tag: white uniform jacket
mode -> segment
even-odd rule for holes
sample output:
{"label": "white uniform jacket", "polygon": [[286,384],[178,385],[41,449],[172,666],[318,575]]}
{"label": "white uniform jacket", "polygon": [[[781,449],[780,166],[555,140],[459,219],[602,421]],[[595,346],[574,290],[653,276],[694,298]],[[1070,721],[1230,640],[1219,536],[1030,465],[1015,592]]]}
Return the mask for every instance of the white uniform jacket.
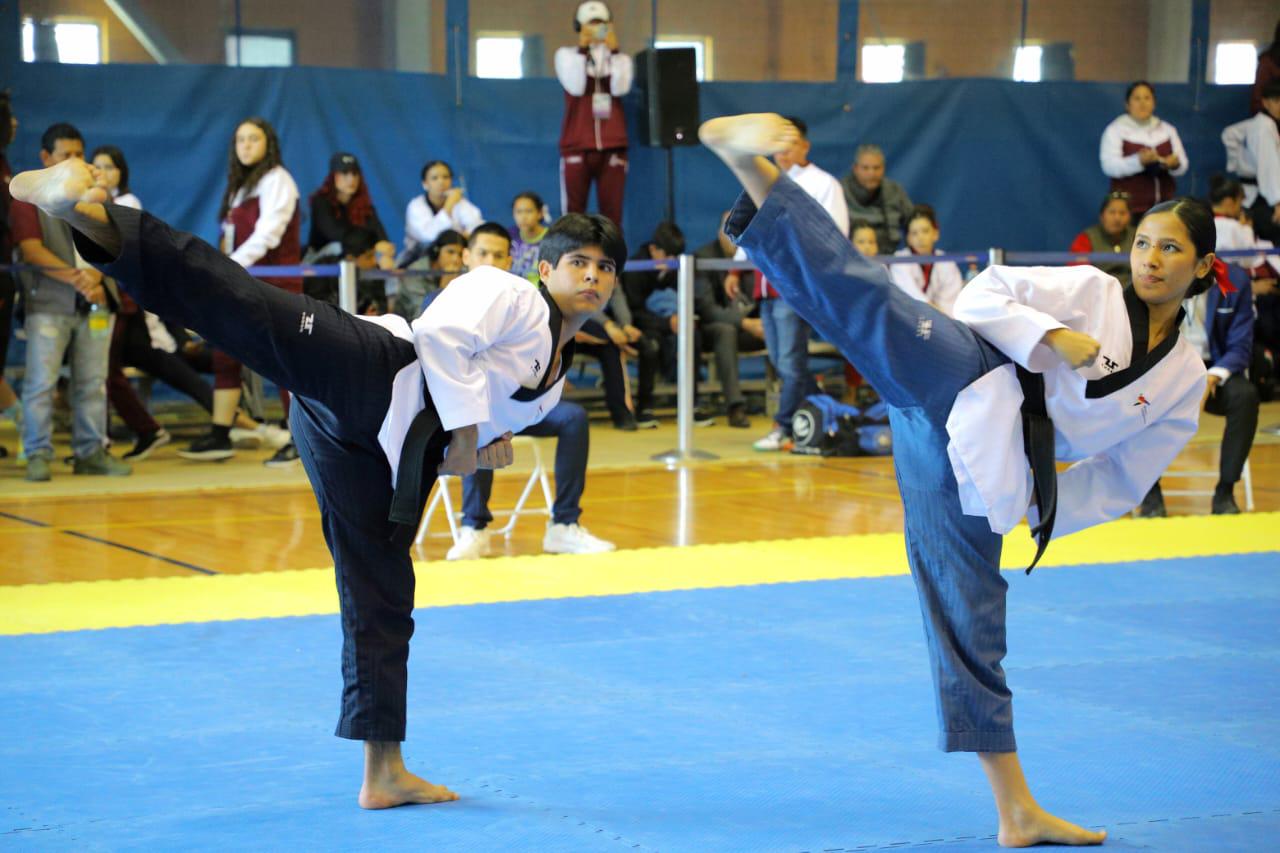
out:
{"label": "white uniform jacket", "polygon": [[[894,284],[913,298],[929,303],[948,316],[953,316],[955,302],[965,285],[963,276],[958,266],[951,261],[932,265],[929,284],[926,290],[923,267],[918,264],[889,264],[890,276]],[[903,248],[895,252],[895,256],[910,256],[914,253],[908,248]],[[935,249],[935,254],[944,254],[941,250]]]}
{"label": "white uniform jacket", "polygon": [[1245,185],[1245,206],[1252,206],[1260,193],[1272,207],[1280,203],[1280,131],[1275,120],[1264,112],[1259,112],[1249,119],[1231,125],[1224,129],[1221,136],[1227,155],[1227,170],[1257,183]]}
{"label": "white uniform jacket", "polygon": [[401,369],[394,379],[392,402],[379,432],[379,443],[391,466],[394,484],[405,437],[414,416],[423,409],[422,377],[445,430],[477,424],[479,448],[510,432],[514,434],[539,421],[560,401],[565,373],[574,355],[572,342],[565,346],[555,375],[550,374],[562,323],[561,312],[544,289],[533,285],[525,279],[487,265],[471,271],[454,280],[411,325],[395,314],[364,318],[413,343],[419,360]]}
{"label": "white uniform jacket", "polygon": [[[1074,464],[1059,474],[1055,538],[1118,517],[1134,508],[1196,431],[1206,372],[1203,362],[1176,330],[1149,354],[1146,304],[1112,277],[1089,265],[1059,268],[991,266],[965,286],[955,306],[955,316],[1024,368],[1044,375],[1047,412],[1054,425],[1056,459]],[[1008,533],[1026,513],[1032,524],[1039,522],[1035,510],[1028,511],[1033,487],[1023,445],[1020,407],[1024,398],[1013,363],[982,376],[959,394],[947,420],[949,458],[958,483],[965,514],[987,516],[993,533]],[[1101,346],[1094,365],[1073,371],[1041,341],[1046,331],[1065,327],[1092,336]]]}
{"label": "white uniform jacket", "polygon": [[405,249],[411,249],[419,245],[429,245],[443,232],[450,229],[457,231],[466,236],[484,221],[482,213],[476,205],[463,198],[449,211],[441,210],[433,212],[424,195],[418,195],[406,207],[405,238]]}

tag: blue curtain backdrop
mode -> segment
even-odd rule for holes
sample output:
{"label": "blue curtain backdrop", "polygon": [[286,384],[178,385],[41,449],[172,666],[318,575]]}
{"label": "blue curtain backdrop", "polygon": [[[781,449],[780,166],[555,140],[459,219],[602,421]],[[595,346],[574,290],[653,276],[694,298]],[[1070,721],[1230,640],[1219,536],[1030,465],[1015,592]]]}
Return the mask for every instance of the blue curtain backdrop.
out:
{"label": "blue curtain backdrop", "polygon": [[[38,165],[39,132],[53,121],[70,121],[82,129],[88,148],[108,143],[120,146],[129,158],[133,188],[147,208],[176,225],[212,240],[232,132],[240,118],[262,114],[280,131],[286,164],[305,198],[321,183],[332,152],[346,149],[360,157],[378,210],[394,241],[402,240],[404,206],[419,191],[419,167],[430,158],[451,161],[469,195],[489,217],[509,225],[511,197],[525,188],[537,191],[559,213],[558,137],[564,97],[555,79],[509,81],[464,79],[461,107],[456,106],[454,81],[443,76],[323,68],[241,69],[212,66],[168,66],[20,64],[12,85],[21,128],[8,154],[17,169]],[[814,161],[840,178],[847,171],[856,145],[872,141],[887,151],[889,175],[905,185],[912,198],[937,207],[945,248],[1059,249],[1093,219],[1107,186],[1096,156],[1102,130],[1122,109],[1124,83],[1023,83],[969,78],[882,85],[851,83],[707,83],[701,89],[703,116],[770,110],[801,116],[809,123]],[[1212,172],[1223,170],[1225,158],[1219,135],[1223,126],[1246,117],[1248,87],[1157,85],[1158,115],[1176,125],[1189,153],[1191,172],[1179,180],[1180,191],[1203,195]],[[712,238],[719,215],[736,197],[731,175],[701,147],[676,150],[676,215],[692,246]],[[665,152],[632,144],[624,226],[630,243],[645,240],[665,211]],[[629,99],[633,127],[637,101]]]}

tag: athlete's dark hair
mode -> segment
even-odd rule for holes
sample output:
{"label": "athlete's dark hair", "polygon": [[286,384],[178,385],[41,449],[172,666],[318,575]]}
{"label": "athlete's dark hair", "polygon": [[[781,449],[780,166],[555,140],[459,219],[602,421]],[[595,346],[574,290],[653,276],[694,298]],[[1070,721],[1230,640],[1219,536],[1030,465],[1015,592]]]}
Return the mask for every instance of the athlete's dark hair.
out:
{"label": "athlete's dark hair", "polygon": [[502,238],[507,242],[509,248],[511,241],[511,235],[505,227],[493,221],[486,221],[477,226],[470,234],[467,243],[467,248],[474,248],[476,244],[478,237],[485,234]]}
{"label": "athlete's dark hair", "polygon": [[105,154],[110,158],[120,173],[120,178],[117,190],[119,194],[129,193],[129,168],[123,153],[118,147],[111,145],[104,145],[96,148],[89,157],[90,163],[100,155]]}
{"label": "athlete's dark hair", "polygon": [[1245,192],[1242,184],[1239,180],[1220,174],[1216,174],[1211,177],[1210,182],[1209,200],[1211,205],[1216,205],[1227,199],[1238,198],[1244,198]]}
{"label": "athlete's dark hair", "polygon": [[[1197,260],[1216,250],[1216,227],[1212,209],[1201,200],[1183,196],[1156,205],[1148,210],[1139,223],[1156,214],[1171,213],[1179,218],[1186,229],[1193,243]],[[1217,282],[1212,268],[1205,276],[1194,280],[1185,297],[1189,298],[1205,292]]]}
{"label": "athlete's dark hair", "polygon": [[587,246],[597,246],[615,265],[616,273],[621,275],[626,259],[626,244],[618,227],[608,217],[598,214],[569,213],[556,220],[550,227],[539,245],[539,262],[545,260],[555,267],[563,255]]}

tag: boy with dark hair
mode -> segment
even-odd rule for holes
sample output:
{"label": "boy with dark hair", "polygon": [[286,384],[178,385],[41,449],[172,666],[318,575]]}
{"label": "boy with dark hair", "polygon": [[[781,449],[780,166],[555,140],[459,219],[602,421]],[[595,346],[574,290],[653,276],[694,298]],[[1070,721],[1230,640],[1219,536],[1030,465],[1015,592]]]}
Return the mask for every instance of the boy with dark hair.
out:
{"label": "boy with dark hair", "polygon": [[[23,399],[24,418],[22,442],[28,459],[25,479],[37,483],[51,480],[53,398],[61,365],[68,352],[71,369],[70,399],[73,417],[72,442],[75,475],[129,475],[132,468],[105,451],[107,424],[107,380],[113,321],[108,293],[112,283],[83,261],[73,243],[71,226],[16,198],[10,206],[11,235],[24,263],[46,268],[20,271],[17,276],[24,295],[27,344]],[[84,161],[84,141],[79,131],[68,123],[55,123],[42,133],[40,158],[46,168],[70,160]]]}
{"label": "boy with dark hair", "polygon": [[463,286],[449,286],[411,326],[400,316],[354,317],[328,304],[263,284],[211,246],[140,211],[107,204],[90,166],[74,159],[40,171],[19,174],[10,185],[15,197],[37,205],[48,218],[73,225],[77,251],[116,277],[142,306],[191,328],[296,396],[290,415],[293,437],[319,503],[326,541],[334,557],[344,638],[342,711],[336,735],[364,741],[365,766],[359,804],[367,809],[454,800],[454,793],[408,772],[399,747],[405,735],[408,643],[413,631],[414,575],[408,547],[437,474],[469,475],[479,468],[504,467],[512,462],[511,435],[539,421],[559,400],[578,328],[610,297],[626,248],[616,227],[604,217],[572,215],[553,225],[539,265],[542,287],[489,266],[465,273]]}
{"label": "boy with dark hair", "polygon": [[[557,438],[555,467],[556,499],[543,541],[546,553],[596,553],[614,550],[613,543],[595,537],[579,524],[589,451],[589,420],[585,409],[576,403],[560,400],[541,420],[521,431],[519,435]],[[457,540],[447,553],[447,560],[473,559],[488,556],[491,548],[487,528],[494,518],[488,507],[494,484],[492,470],[477,470],[474,474],[463,477],[463,520]],[[463,255],[464,266],[470,271],[488,265],[508,272],[512,262],[510,234],[498,223],[484,222],[472,232]],[[557,261],[567,251],[573,251],[584,234],[574,235],[569,228],[558,232],[558,244],[551,247]],[[449,286],[466,287],[467,281],[465,275]],[[424,308],[432,303],[442,290],[427,296]]]}

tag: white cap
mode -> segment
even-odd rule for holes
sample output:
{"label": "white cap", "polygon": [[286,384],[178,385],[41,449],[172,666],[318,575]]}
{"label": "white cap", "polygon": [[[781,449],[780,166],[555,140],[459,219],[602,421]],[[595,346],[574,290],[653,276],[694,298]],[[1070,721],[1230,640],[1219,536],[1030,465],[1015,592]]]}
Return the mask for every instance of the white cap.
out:
{"label": "white cap", "polygon": [[608,7],[605,3],[598,0],[588,0],[588,2],[584,2],[579,5],[576,15],[576,19],[579,24],[585,25],[594,20],[611,21],[611,15]]}

